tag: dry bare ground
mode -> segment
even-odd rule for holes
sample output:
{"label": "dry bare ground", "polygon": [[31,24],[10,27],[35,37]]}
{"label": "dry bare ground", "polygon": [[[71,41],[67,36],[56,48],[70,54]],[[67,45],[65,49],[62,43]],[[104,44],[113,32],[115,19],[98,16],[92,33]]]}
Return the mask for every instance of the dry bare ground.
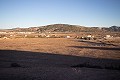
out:
{"label": "dry bare ground", "polygon": [[96,40],[95,41],[89,40],[91,41],[77,39],[69,38],[71,39],[63,38],[18,38],[14,39],[0,39],[0,80],[68,80],[108,80],[120,80],[120,45],[119,43],[106,41],[101,42]]}
{"label": "dry bare ground", "polygon": [[0,49],[3,50],[19,50],[23,51],[40,52],[48,53],[59,54],[70,55],[79,56],[101,58],[107,58],[116,59],[120,59],[120,45],[119,43],[115,44],[99,42],[95,41],[87,41],[76,39],[59,38],[17,38],[15,39],[0,39]]}

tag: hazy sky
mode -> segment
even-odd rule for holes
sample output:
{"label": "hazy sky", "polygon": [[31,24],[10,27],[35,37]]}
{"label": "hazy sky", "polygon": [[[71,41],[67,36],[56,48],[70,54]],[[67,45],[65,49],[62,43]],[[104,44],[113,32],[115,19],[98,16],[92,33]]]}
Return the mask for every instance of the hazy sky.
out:
{"label": "hazy sky", "polygon": [[69,24],[73,24],[87,26],[109,26],[107,27],[114,25],[120,26],[120,0],[0,0],[0,28],[7,28],[24,27],[41,26],[41,25],[56,24],[60,23]]}

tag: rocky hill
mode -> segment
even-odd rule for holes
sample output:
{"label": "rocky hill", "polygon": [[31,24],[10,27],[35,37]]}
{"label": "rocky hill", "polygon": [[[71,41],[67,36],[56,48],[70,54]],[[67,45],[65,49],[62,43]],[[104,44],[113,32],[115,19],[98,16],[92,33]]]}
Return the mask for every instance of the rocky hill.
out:
{"label": "rocky hill", "polygon": [[87,27],[75,25],[63,24],[51,24],[53,25],[49,25],[37,27],[24,28],[14,29],[16,31],[29,31],[42,32],[40,33],[45,32],[93,32],[102,31],[100,28],[96,27]]}
{"label": "rocky hill", "polygon": [[76,25],[62,24],[53,24],[49,25],[36,27],[22,28],[15,28],[7,30],[8,31],[23,32],[41,32],[39,33],[48,32],[95,32],[106,31],[110,31],[115,32],[117,32],[115,31],[120,32],[120,27],[114,26],[108,27],[110,28],[106,28],[92,27],[87,27]]}
{"label": "rocky hill", "polygon": [[114,32],[120,32],[120,27],[118,26],[112,26],[108,28],[103,28],[101,29],[109,31]]}
{"label": "rocky hill", "polygon": [[45,32],[86,32],[99,31],[100,29],[96,27],[90,28],[82,26],[75,25],[61,24],[52,24],[54,25],[50,25],[39,27],[40,28],[36,31]]}

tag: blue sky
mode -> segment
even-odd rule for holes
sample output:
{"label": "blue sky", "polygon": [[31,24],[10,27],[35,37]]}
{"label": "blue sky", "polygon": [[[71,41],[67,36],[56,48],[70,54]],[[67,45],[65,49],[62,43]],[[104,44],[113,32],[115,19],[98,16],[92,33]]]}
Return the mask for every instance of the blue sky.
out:
{"label": "blue sky", "polygon": [[25,27],[29,27],[46,25],[51,24],[61,24],[59,23],[66,24],[72,24],[86,26],[91,26],[108,27],[114,25],[120,26],[120,0],[0,0],[0,27],[1,29],[6,28]]}

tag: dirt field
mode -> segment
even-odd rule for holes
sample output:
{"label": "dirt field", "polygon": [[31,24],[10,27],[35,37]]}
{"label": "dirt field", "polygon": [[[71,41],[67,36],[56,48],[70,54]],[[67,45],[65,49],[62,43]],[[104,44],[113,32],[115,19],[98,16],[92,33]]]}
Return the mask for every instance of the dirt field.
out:
{"label": "dirt field", "polygon": [[112,40],[108,41],[107,40],[102,42],[99,40],[83,40],[71,38],[24,38],[2,39],[1,37],[0,42],[0,80],[120,80],[120,44],[118,43],[119,39],[117,42]]}
{"label": "dirt field", "polygon": [[86,40],[75,39],[59,38],[18,38],[14,39],[0,39],[0,50],[18,50],[23,51],[40,52],[56,54],[72,55],[77,56],[92,57],[99,58],[107,58],[116,59],[120,59],[120,44],[115,44],[99,42],[95,40],[90,40],[86,41]]}

